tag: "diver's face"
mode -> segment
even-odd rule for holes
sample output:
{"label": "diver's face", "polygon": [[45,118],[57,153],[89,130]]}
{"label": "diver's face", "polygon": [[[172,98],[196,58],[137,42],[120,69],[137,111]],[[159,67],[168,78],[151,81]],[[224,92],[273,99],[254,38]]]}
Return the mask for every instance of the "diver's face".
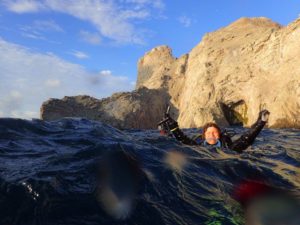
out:
{"label": "diver's face", "polygon": [[218,140],[220,137],[220,135],[218,129],[214,127],[210,127],[206,130],[205,134],[205,138],[206,142],[210,144],[211,145],[212,145],[216,144]]}

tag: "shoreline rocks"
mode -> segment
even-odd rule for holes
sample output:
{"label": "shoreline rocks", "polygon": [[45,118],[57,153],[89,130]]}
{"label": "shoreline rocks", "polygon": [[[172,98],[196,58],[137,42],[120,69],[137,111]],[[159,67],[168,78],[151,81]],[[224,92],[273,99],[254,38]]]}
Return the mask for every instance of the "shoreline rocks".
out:
{"label": "shoreline rocks", "polygon": [[41,118],[47,120],[64,116],[85,116],[89,119],[96,119],[121,128],[156,128],[156,124],[162,117],[166,104],[170,103],[172,107],[171,113],[182,128],[201,127],[205,123],[211,121],[218,122],[221,126],[236,125],[251,126],[255,121],[260,110],[266,108],[271,112],[269,127],[276,128],[300,128],[300,69],[299,65],[300,51],[300,18],[286,26],[282,26],[266,18],[260,17],[258,18],[242,18],[214,32],[208,33],[203,37],[201,42],[188,53],[177,58],[172,55],[172,49],[167,46],[159,46],[146,53],[138,62],[138,74],[136,90],[130,93],[122,93],[117,97],[113,95],[109,98],[101,100],[74,97],[76,104],[70,99],[66,100],[50,100],[44,103],[41,110]]}

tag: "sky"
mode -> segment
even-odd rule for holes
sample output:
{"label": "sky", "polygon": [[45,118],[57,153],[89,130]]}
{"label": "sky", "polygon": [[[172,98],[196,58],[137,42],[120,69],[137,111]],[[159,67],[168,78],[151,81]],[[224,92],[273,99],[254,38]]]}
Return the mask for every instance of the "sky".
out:
{"label": "sky", "polygon": [[134,90],[137,77],[137,62],[146,52],[159,45],[167,45],[172,48],[174,57],[178,57],[187,53],[200,42],[204,34],[228,25],[241,17],[266,17],[285,26],[300,16],[300,0],[184,0],[36,0],[0,0],[0,117],[39,118],[40,107],[43,102],[51,98],[61,98],[65,96],[88,95],[99,98],[107,97],[116,92]]}

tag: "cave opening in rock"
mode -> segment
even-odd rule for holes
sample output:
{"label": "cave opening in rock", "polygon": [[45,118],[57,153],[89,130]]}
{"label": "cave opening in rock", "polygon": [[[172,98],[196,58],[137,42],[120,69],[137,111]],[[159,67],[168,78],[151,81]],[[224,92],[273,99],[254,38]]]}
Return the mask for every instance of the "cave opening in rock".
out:
{"label": "cave opening in rock", "polygon": [[224,115],[230,126],[242,126],[246,124],[247,124],[248,120],[247,113],[247,106],[244,100],[240,100],[236,102],[231,102],[227,104],[223,103],[221,103],[221,107]]}

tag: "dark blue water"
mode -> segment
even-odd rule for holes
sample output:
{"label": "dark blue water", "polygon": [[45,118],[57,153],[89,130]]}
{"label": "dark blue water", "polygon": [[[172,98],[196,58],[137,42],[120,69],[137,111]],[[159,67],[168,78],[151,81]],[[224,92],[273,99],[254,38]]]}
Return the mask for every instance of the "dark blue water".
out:
{"label": "dark blue water", "polygon": [[[64,119],[53,122],[46,122],[38,120],[0,119],[0,225],[24,224],[33,224],[90,224],[134,224],[138,225],[149,224],[168,224],[172,225],[197,224],[245,224],[243,210],[232,194],[238,185],[248,180],[259,180],[278,188],[289,191],[299,191],[300,185],[300,131],[295,129],[274,130],[264,129],[257,139],[254,145],[241,154],[227,150],[207,149],[182,145],[172,138],[161,136],[154,130],[129,130],[121,131],[105,124],[84,119]],[[199,131],[190,128],[186,133],[192,135]],[[237,133],[245,130],[241,128],[234,128]]]}

